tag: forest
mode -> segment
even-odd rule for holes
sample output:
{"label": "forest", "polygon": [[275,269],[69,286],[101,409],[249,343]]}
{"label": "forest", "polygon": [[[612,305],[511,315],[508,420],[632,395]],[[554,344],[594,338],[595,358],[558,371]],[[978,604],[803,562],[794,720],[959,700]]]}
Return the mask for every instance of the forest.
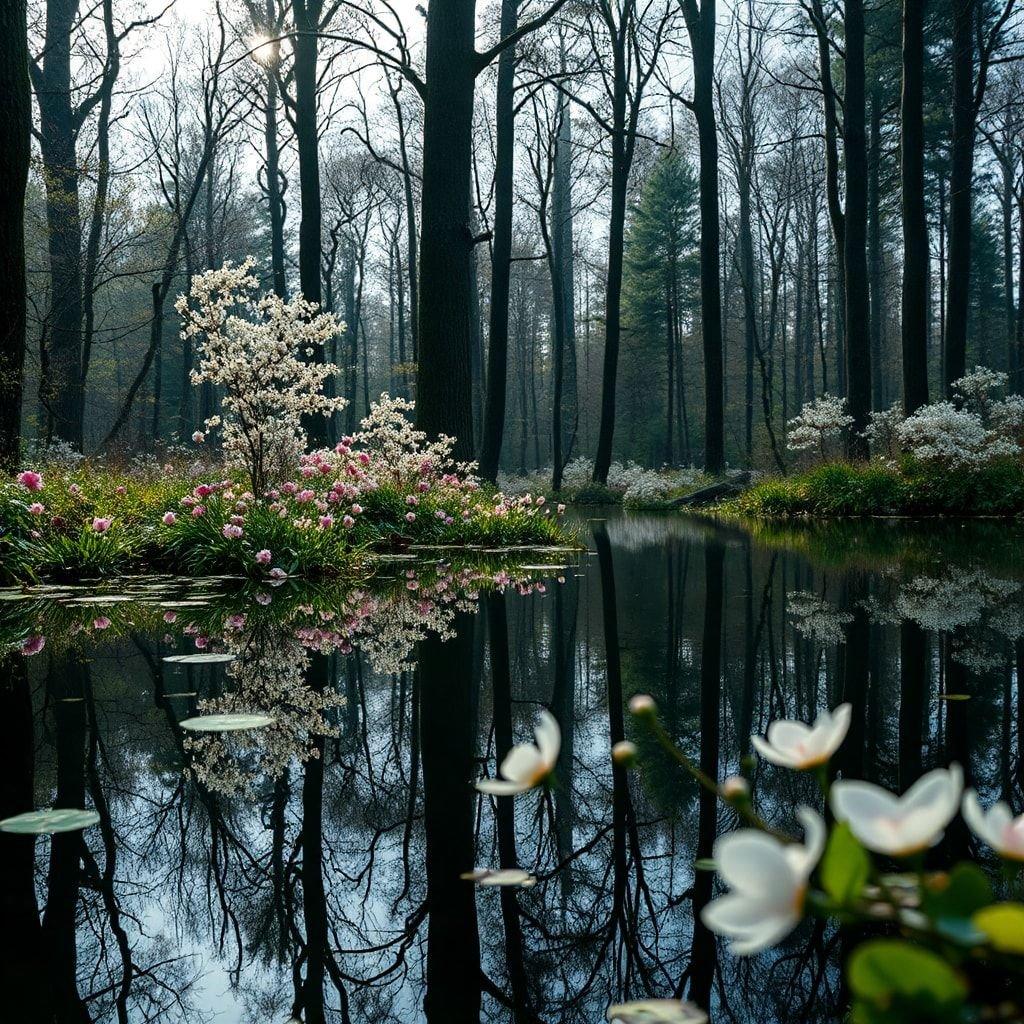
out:
{"label": "forest", "polygon": [[611,465],[788,468],[787,426],[804,404],[825,393],[843,398],[854,423],[850,453],[865,454],[868,417],[899,402],[909,415],[978,365],[1008,374],[1010,392],[1020,385],[1024,327],[1018,299],[1024,272],[1024,189],[1020,12],[1013,0],[940,3],[629,0],[486,6],[460,0],[413,8],[391,3],[182,3],[160,7],[55,0],[8,8],[4,34],[3,260],[3,450],[9,462],[24,443],[92,453],[151,453],[185,444],[215,410],[214,385],[190,386],[197,357],[172,308],[195,275],[254,256],[260,283],[280,296],[298,295],[338,315],[347,327],[323,346],[347,408],[319,426],[325,442],[352,431],[381,391],[416,400],[417,427],[455,436],[459,457],[478,459],[482,477],[541,475],[558,491],[567,464],[589,459],[594,481],[605,483]]}
{"label": "forest", "polygon": [[1024,1002],[1024,0],[0,0],[0,926],[3,1005],[29,1024],[594,1024],[1021,1024]]}

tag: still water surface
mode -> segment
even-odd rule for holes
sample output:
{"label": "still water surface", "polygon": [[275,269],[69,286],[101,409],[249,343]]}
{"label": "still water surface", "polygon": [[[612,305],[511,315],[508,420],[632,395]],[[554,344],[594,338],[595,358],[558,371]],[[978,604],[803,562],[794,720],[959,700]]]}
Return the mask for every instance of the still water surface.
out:
{"label": "still water surface", "polygon": [[[982,793],[1022,805],[1024,570],[1020,530],[1000,524],[915,526],[880,523],[759,536],[674,517],[619,515],[580,524],[587,552],[516,554],[504,563],[457,563],[450,552],[385,563],[377,583],[304,589],[295,584],[239,590],[235,581],[138,580],[100,596],[74,588],[0,595],[0,818],[43,805],[96,808],[99,825],[50,839],[0,835],[0,992],[16,1021],[223,1022],[598,1022],[611,1002],[684,994],[720,1021],[828,1021],[844,1015],[841,937],[809,924],[770,954],[736,960],[699,924],[699,910],[714,896],[714,876],[694,866],[736,822],[644,741],[624,707],[632,693],[650,692],[680,747],[720,778],[749,764],[750,736],[781,715],[806,719],[847,699],[856,711],[838,769],[896,788],[955,758]],[[494,801],[471,788],[513,743],[529,739],[540,708],[550,708],[562,726],[563,746],[553,788]],[[779,827],[791,827],[796,803],[816,798],[804,779],[758,764],[750,774],[760,808]],[[255,711],[274,715],[267,729],[201,736],[179,725],[199,713]],[[458,877],[476,867],[522,867],[537,880],[530,888],[482,887]],[[625,736],[642,749],[638,774],[611,767],[609,746]],[[954,824],[935,860],[967,851],[972,839]],[[235,660],[200,664],[163,659],[198,652],[229,652]]]}

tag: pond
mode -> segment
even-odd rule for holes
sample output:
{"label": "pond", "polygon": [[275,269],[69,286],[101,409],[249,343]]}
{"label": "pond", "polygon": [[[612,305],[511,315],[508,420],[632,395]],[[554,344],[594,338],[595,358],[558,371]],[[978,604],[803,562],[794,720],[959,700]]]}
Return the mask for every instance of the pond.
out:
{"label": "pond", "polygon": [[[806,720],[846,699],[854,705],[853,725],[839,756],[840,770],[901,790],[930,767],[957,760],[982,794],[1022,803],[1024,572],[1021,529],[1003,524],[843,524],[809,530],[747,532],[684,518],[602,513],[579,524],[585,553],[543,552],[464,564],[446,551],[384,562],[377,580],[345,586],[246,588],[231,580],[136,579],[115,590],[65,587],[0,593],[0,650],[8,650],[0,690],[0,817],[44,806],[96,809],[97,824],[51,837],[0,836],[4,946],[0,967],[5,1003],[24,1021],[150,1021],[597,1022],[621,1000],[684,994],[718,1021],[828,1021],[844,1015],[841,936],[807,924],[777,948],[751,958],[733,958],[698,919],[718,883],[698,865],[736,816],[705,795],[651,743],[625,709],[631,694],[651,693],[667,730],[696,763],[721,779],[747,764],[760,808],[773,825],[794,829],[793,807],[816,798],[810,780],[750,759],[750,737],[781,715]],[[513,797],[481,797],[470,783],[496,773],[495,752],[528,739],[543,707],[561,723],[562,743],[554,785]],[[272,719],[258,728],[206,733],[181,726],[197,716],[253,712]],[[459,876],[478,868],[521,868],[530,876],[522,886],[476,884]],[[960,821],[953,823],[935,859],[981,852]],[[611,766],[610,746],[627,736],[640,746],[638,772]]]}

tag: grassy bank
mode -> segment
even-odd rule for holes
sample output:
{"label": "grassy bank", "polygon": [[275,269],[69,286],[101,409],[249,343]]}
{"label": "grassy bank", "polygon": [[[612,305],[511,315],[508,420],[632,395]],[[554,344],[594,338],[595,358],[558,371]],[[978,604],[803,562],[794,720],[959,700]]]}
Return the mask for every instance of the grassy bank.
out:
{"label": "grassy bank", "polygon": [[1024,515],[1024,466],[1018,458],[998,459],[974,468],[951,468],[906,458],[896,463],[865,463],[831,462],[789,477],[773,477],[762,480],[741,495],[721,505],[717,511],[722,515],[779,520],[856,516],[949,517],[1014,517]]}
{"label": "grassy bank", "polygon": [[310,463],[296,477],[256,498],[239,475],[208,467],[166,465],[123,470],[81,463],[73,467],[44,466],[0,482],[0,579],[91,578],[154,570],[193,574],[223,573],[259,577],[342,575],[356,567],[367,552],[400,550],[414,544],[497,547],[563,544],[570,540],[553,507],[537,499],[507,498],[466,478],[425,474],[416,479],[357,479],[327,460]]}

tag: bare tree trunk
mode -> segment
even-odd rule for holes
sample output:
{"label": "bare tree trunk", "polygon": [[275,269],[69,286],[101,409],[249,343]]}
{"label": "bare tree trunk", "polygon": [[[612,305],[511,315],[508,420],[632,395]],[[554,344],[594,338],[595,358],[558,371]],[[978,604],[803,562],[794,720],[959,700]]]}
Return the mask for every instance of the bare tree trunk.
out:
{"label": "bare tree trunk", "polygon": [[0,204],[0,470],[13,470],[19,455],[24,356],[26,345],[26,290],[24,236],[24,204],[30,157],[31,99],[28,70],[25,0],[11,0],[0,7],[0,93],[4,98],[0,108],[0,194],[3,198]]}
{"label": "bare tree trunk", "polygon": [[914,0],[903,0],[903,84],[901,102],[901,173],[904,253],[901,310],[903,393],[904,414],[909,415],[928,402],[928,331],[929,243],[924,188],[923,70],[924,53],[923,5]]}
{"label": "bare tree trunk", "polygon": [[81,450],[83,441],[82,324],[81,230],[79,196],[79,173],[76,150],[78,129],[73,104],[71,74],[71,37],[79,17],[78,0],[48,0],[46,7],[46,42],[42,65],[34,67],[33,74],[40,115],[40,145],[45,173],[47,232],[50,267],[51,299],[48,394],[45,398],[54,418],[54,434]]}
{"label": "bare tree trunk", "polygon": [[[483,423],[480,471],[482,478],[493,482],[497,475],[503,438],[507,396],[509,293],[512,240],[514,149],[514,89],[515,59],[514,48],[509,47],[499,57],[494,116],[496,137],[494,180],[495,204],[493,231],[486,398]],[[501,0],[501,34],[504,38],[516,29],[518,0]]]}
{"label": "bare tree trunk", "polygon": [[718,145],[713,98],[716,0],[702,0],[699,10],[696,0],[685,0],[684,12],[693,52],[694,76],[694,110],[697,122],[699,143],[701,316],[705,387],[705,470],[712,474],[720,473],[724,467],[724,392],[722,315],[721,304]]}
{"label": "bare tree trunk", "polygon": [[948,397],[952,394],[952,382],[965,375],[968,314],[970,297],[972,208],[975,125],[974,88],[974,40],[975,0],[952,0],[953,20],[953,119],[951,164],[948,286],[944,347],[944,385]]}
{"label": "bare tree trunk", "polygon": [[468,461],[474,457],[470,368],[471,352],[469,257],[473,240],[467,221],[471,197],[472,122],[476,57],[474,48],[475,0],[441,0],[429,6],[427,18],[425,101],[424,105],[419,314],[419,338],[416,426],[433,438],[442,433],[455,437],[455,458]]}
{"label": "bare tree trunk", "polygon": [[848,407],[853,420],[848,440],[848,452],[851,457],[862,458],[868,455],[867,441],[862,432],[868,425],[871,406],[871,354],[869,325],[863,316],[870,303],[867,266],[867,160],[865,130],[865,37],[863,0],[847,0],[845,11],[845,56],[846,84],[843,121],[846,186],[844,249],[846,310],[844,337],[846,348]]}

